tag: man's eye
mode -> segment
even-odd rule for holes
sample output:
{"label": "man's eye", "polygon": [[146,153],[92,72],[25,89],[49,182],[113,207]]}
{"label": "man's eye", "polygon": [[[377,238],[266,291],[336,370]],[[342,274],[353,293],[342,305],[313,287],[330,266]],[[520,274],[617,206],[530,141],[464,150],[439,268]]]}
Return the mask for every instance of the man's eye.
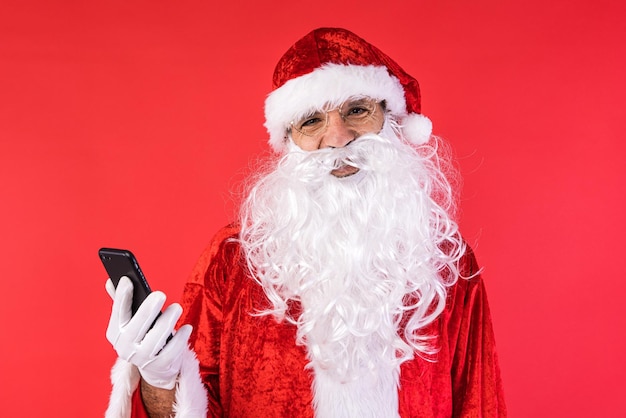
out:
{"label": "man's eye", "polygon": [[360,114],[366,112],[368,112],[368,109],[364,107],[357,106],[350,109],[350,111],[351,114]]}
{"label": "man's eye", "polygon": [[317,116],[312,116],[314,117],[307,118],[302,121],[299,125],[299,128],[311,128],[317,126],[323,122],[322,118],[321,118]]}
{"label": "man's eye", "polygon": [[354,105],[356,106],[351,106],[345,114],[345,117],[350,118],[358,118],[368,116],[371,111],[367,107],[358,105]]}

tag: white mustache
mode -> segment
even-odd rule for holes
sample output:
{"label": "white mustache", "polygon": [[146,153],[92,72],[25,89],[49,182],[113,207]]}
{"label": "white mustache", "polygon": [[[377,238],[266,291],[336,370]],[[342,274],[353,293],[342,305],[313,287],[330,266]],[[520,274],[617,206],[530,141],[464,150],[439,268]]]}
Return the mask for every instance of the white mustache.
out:
{"label": "white mustache", "polygon": [[333,170],[347,165],[367,171],[372,169],[371,160],[376,155],[374,149],[394,147],[391,141],[377,134],[366,134],[357,138],[345,146],[340,148],[328,148],[312,151],[304,151],[296,146],[292,148],[290,152],[287,156],[296,154],[299,158],[299,165],[308,170],[313,170],[322,173],[327,173]]}

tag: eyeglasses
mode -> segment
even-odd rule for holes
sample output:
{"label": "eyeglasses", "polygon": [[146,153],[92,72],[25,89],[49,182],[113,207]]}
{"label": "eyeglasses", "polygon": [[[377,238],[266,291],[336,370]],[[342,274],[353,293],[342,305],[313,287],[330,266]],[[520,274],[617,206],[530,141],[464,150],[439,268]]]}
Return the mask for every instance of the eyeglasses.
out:
{"label": "eyeglasses", "polygon": [[349,129],[351,128],[363,133],[372,132],[378,132],[382,127],[381,118],[374,117],[379,101],[369,98],[361,98],[350,98],[337,108],[317,111],[298,120],[290,122],[292,138],[297,141],[303,136],[313,138],[321,136],[327,129],[329,122],[329,113],[337,110],[342,119]]}

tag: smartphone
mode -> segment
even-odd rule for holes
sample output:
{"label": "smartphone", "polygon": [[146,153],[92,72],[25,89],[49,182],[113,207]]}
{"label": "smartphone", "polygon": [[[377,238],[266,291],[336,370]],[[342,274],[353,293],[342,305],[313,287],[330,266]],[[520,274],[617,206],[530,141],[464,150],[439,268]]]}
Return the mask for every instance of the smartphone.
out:
{"label": "smartphone", "polygon": [[103,265],[115,287],[117,287],[121,277],[125,276],[129,277],[133,284],[134,289],[132,305],[133,316],[143,301],[151,292],[150,287],[134,255],[130,251],[121,249],[111,248],[101,248],[98,252]]}

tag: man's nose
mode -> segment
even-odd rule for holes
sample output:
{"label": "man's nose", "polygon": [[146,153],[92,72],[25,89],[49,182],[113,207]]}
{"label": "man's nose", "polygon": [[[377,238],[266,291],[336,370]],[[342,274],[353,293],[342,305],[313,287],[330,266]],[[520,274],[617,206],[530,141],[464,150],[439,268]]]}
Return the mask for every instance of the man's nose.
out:
{"label": "man's nose", "polygon": [[328,113],[328,124],[325,132],[324,132],[322,140],[320,144],[320,148],[326,148],[330,147],[335,148],[340,148],[345,146],[352,141],[358,136],[357,132],[346,124],[338,110],[335,110]]}

